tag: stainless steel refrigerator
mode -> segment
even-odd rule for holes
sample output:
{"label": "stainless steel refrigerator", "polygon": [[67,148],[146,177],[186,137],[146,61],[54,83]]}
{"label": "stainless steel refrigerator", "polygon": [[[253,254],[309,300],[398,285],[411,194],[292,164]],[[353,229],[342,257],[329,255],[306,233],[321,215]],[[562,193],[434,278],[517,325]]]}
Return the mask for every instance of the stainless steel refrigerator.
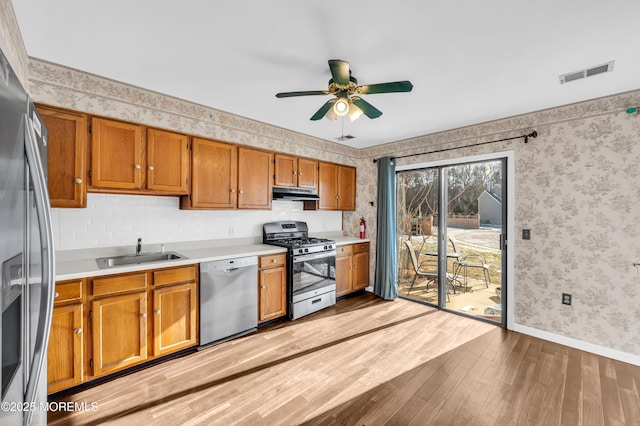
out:
{"label": "stainless steel refrigerator", "polygon": [[53,307],[54,279],[54,252],[49,199],[47,189],[47,133],[37,112],[4,55],[0,50],[0,250],[1,280],[0,303],[3,312],[0,318],[0,348],[2,369],[0,377],[0,425],[46,424],[47,378],[47,346]]}

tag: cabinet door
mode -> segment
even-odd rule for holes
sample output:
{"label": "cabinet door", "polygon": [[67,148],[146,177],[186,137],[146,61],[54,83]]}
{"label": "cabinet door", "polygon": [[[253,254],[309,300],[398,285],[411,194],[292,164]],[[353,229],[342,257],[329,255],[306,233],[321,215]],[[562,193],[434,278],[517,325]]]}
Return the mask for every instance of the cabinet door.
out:
{"label": "cabinet door", "polygon": [[188,194],[189,159],[188,140],[188,136],[155,129],[148,129],[147,136],[147,189],[178,194]]}
{"label": "cabinet door", "polygon": [[346,166],[338,166],[338,177],[339,187],[338,192],[339,196],[338,201],[338,210],[348,211],[349,210],[355,210],[356,178],[356,172],[355,168]]}
{"label": "cabinet door", "polygon": [[92,301],[93,367],[95,376],[102,376],[137,364],[147,359],[147,307],[146,303],[147,293],[136,293]]}
{"label": "cabinet door", "polygon": [[52,207],[69,207],[82,208],[86,207],[86,185],[85,181],[86,167],[86,151],[87,119],[85,115],[65,112],[47,108],[39,107],[38,109],[48,130],[48,189]]}
{"label": "cabinet door", "polygon": [[352,262],[353,264],[353,283],[352,290],[354,291],[359,290],[365,288],[369,285],[369,252],[362,252],[360,253],[356,253],[352,256],[353,258]]}
{"label": "cabinet door", "polygon": [[84,331],[82,327],[82,304],[74,304],[69,306],[56,307],[53,312],[50,336],[48,346],[47,372],[48,378],[48,394],[54,393],[81,383],[83,379],[83,361]]}
{"label": "cabinet door", "polygon": [[336,296],[341,296],[347,294],[351,292],[352,270],[351,260],[352,256],[350,255],[336,257]]}
{"label": "cabinet door", "polygon": [[238,148],[238,208],[261,209],[270,209],[272,198],[273,164],[273,153],[269,152],[243,148]]}
{"label": "cabinet door", "polygon": [[284,266],[274,268],[260,270],[259,275],[259,323],[286,315],[286,274]]}
{"label": "cabinet door", "polygon": [[92,172],[91,183],[95,188],[116,189],[140,189],[142,185],[142,156],[143,148],[142,127],[137,125],[97,118],[92,118],[92,159],[91,168]]}
{"label": "cabinet door", "polygon": [[275,154],[275,175],[274,184],[275,186],[292,187],[297,187],[298,181],[297,158],[280,154]]}
{"label": "cabinet door", "polygon": [[298,186],[301,187],[308,188],[317,189],[318,185],[318,161],[300,158],[298,161]]}
{"label": "cabinet door", "polygon": [[324,210],[338,210],[338,166],[335,164],[319,162],[319,209]]}
{"label": "cabinet door", "polygon": [[159,356],[171,353],[197,344],[196,308],[197,300],[196,295],[197,289],[196,282],[159,288],[153,291],[154,342],[154,355]]}
{"label": "cabinet door", "polygon": [[214,141],[194,138],[192,145],[192,178],[189,208],[213,209],[218,208],[235,208],[237,197],[237,146]]}

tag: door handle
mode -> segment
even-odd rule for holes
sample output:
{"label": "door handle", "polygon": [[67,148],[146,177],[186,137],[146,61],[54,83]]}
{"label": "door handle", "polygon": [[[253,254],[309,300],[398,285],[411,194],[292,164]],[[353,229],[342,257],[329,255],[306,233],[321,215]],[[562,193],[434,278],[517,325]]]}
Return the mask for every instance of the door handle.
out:
{"label": "door handle", "polygon": [[[55,265],[52,224],[46,178],[37,145],[37,141],[33,127],[29,122],[28,116],[24,113],[22,123],[25,130],[25,150],[34,192],[34,197],[40,237],[41,251],[41,297],[34,351],[25,392],[25,401],[30,402],[35,401],[35,395],[42,371],[47,359],[47,348],[51,325],[54,300],[55,276]],[[25,424],[30,423],[33,412],[29,412],[25,418]]]}

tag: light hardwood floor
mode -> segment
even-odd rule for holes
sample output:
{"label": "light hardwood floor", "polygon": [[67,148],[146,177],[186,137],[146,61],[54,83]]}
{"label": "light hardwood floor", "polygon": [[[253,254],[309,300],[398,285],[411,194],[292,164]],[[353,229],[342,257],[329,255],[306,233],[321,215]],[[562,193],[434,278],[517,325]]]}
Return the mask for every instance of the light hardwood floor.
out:
{"label": "light hardwood floor", "polygon": [[369,294],[339,301],[336,306],[296,321],[273,325],[253,334],[119,378],[68,397],[63,400],[99,404],[96,411],[61,413],[49,413],[49,424],[195,425],[200,424],[292,425],[296,424],[393,425],[640,425],[640,368],[620,362],[534,338],[404,300],[383,301]]}

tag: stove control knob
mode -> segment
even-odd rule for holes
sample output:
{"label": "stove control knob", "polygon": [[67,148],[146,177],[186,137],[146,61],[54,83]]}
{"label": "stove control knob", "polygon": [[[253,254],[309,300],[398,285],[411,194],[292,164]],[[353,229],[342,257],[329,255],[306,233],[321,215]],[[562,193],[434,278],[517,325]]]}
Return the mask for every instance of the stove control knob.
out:
{"label": "stove control knob", "polygon": [[309,249],[307,248],[305,248],[304,251],[306,253],[308,253]]}

